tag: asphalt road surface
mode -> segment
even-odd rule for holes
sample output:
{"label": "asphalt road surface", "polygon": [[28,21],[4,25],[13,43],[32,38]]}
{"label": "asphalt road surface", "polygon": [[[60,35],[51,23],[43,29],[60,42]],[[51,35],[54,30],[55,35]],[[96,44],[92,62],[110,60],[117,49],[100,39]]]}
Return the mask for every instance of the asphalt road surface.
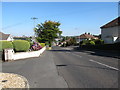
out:
{"label": "asphalt road surface", "polygon": [[111,53],[106,53],[98,51],[97,52],[87,51],[76,51],[69,49],[71,48],[66,48],[54,47],[54,48],[51,52],[53,53],[54,57],[55,58],[53,58],[57,67],[59,74],[60,75],[64,78],[67,83],[69,88],[118,88],[118,73],[119,71],[118,66],[118,62],[120,59],[116,58],[114,58],[114,53],[112,58],[112,52],[111,55],[107,55]]}
{"label": "asphalt road surface", "polygon": [[118,88],[118,74],[119,70],[118,65],[118,61],[120,61],[120,59],[117,58],[109,54],[107,54],[103,52],[97,51],[98,52],[88,51],[76,51],[71,49],[73,48],[66,47],[68,48],[56,47],[52,47],[54,48],[50,51],[45,51],[44,53],[41,57],[37,58],[31,58],[23,60],[15,61],[11,62],[7,62],[3,63],[3,67],[2,68],[3,72],[5,72],[16,73],[25,76],[28,80],[30,84],[31,87],[36,88],[68,88],[66,87],[71,88]]}

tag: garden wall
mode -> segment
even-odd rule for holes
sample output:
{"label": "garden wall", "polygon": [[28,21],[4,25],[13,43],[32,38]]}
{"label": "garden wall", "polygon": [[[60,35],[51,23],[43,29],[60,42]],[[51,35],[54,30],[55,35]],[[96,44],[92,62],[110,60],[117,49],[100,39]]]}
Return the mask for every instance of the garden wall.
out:
{"label": "garden wall", "polygon": [[10,52],[7,51],[8,49],[5,50],[5,61],[10,60],[15,60],[28,58],[35,57],[39,57],[46,49],[46,47],[43,47],[43,48],[37,51],[23,52],[18,53],[14,53],[14,52],[9,50]]}

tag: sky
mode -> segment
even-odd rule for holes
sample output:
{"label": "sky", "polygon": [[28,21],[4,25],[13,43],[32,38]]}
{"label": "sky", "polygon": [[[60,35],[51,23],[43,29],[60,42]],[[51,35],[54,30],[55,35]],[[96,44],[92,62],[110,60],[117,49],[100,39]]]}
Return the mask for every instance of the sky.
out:
{"label": "sky", "polygon": [[61,31],[63,31],[63,34],[61,35],[68,36],[76,36],[82,34],[86,32],[90,32],[92,34],[98,35],[101,33],[100,28],[101,26],[118,17],[118,3],[116,2],[2,2],[2,32],[11,34],[14,36],[20,36],[24,35],[26,36],[30,36],[34,35],[33,26],[34,28],[34,21],[30,18],[35,17],[39,19],[36,19],[35,25],[37,25],[39,23],[44,23],[44,21],[48,20],[57,21],[55,22],[59,21],[61,23],[60,28]]}

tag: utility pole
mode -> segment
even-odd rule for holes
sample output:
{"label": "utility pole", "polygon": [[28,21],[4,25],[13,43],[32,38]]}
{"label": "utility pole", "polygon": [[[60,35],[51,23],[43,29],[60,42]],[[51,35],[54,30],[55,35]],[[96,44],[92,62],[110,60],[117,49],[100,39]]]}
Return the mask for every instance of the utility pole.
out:
{"label": "utility pole", "polygon": [[[33,31],[36,26],[36,20],[39,18],[34,17],[30,18],[34,21],[34,24]],[[35,32],[34,35],[35,37]]]}
{"label": "utility pole", "polygon": [[36,20],[37,19],[39,18],[34,17],[32,18],[31,18],[34,22],[34,29],[36,25],[35,26]]}

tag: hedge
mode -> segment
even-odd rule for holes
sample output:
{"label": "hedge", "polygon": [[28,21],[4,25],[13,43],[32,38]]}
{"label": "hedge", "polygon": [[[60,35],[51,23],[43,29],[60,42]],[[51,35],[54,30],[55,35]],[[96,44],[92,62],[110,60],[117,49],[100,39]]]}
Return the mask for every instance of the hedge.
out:
{"label": "hedge", "polygon": [[89,45],[95,45],[95,42],[93,41],[88,42],[91,44]]}
{"label": "hedge", "polygon": [[17,40],[13,41],[14,50],[19,52],[20,51],[28,51],[30,48],[30,43],[28,41],[24,40]]}
{"label": "hedge", "polygon": [[80,45],[80,48],[87,49],[93,49],[106,50],[115,50],[120,51],[120,43],[116,43],[114,44],[109,44],[97,45]]}
{"label": "hedge", "polygon": [[93,40],[95,43],[95,45],[99,45],[104,44],[104,41],[100,39]]}
{"label": "hedge", "polygon": [[12,48],[13,50],[13,45],[11,41],[0,41],[0,51],[4,50],[2,49]]}
{"label": "hedge", "polygon": [[45,43],[40,43],[40,44],[43,48],[45,45]]}

